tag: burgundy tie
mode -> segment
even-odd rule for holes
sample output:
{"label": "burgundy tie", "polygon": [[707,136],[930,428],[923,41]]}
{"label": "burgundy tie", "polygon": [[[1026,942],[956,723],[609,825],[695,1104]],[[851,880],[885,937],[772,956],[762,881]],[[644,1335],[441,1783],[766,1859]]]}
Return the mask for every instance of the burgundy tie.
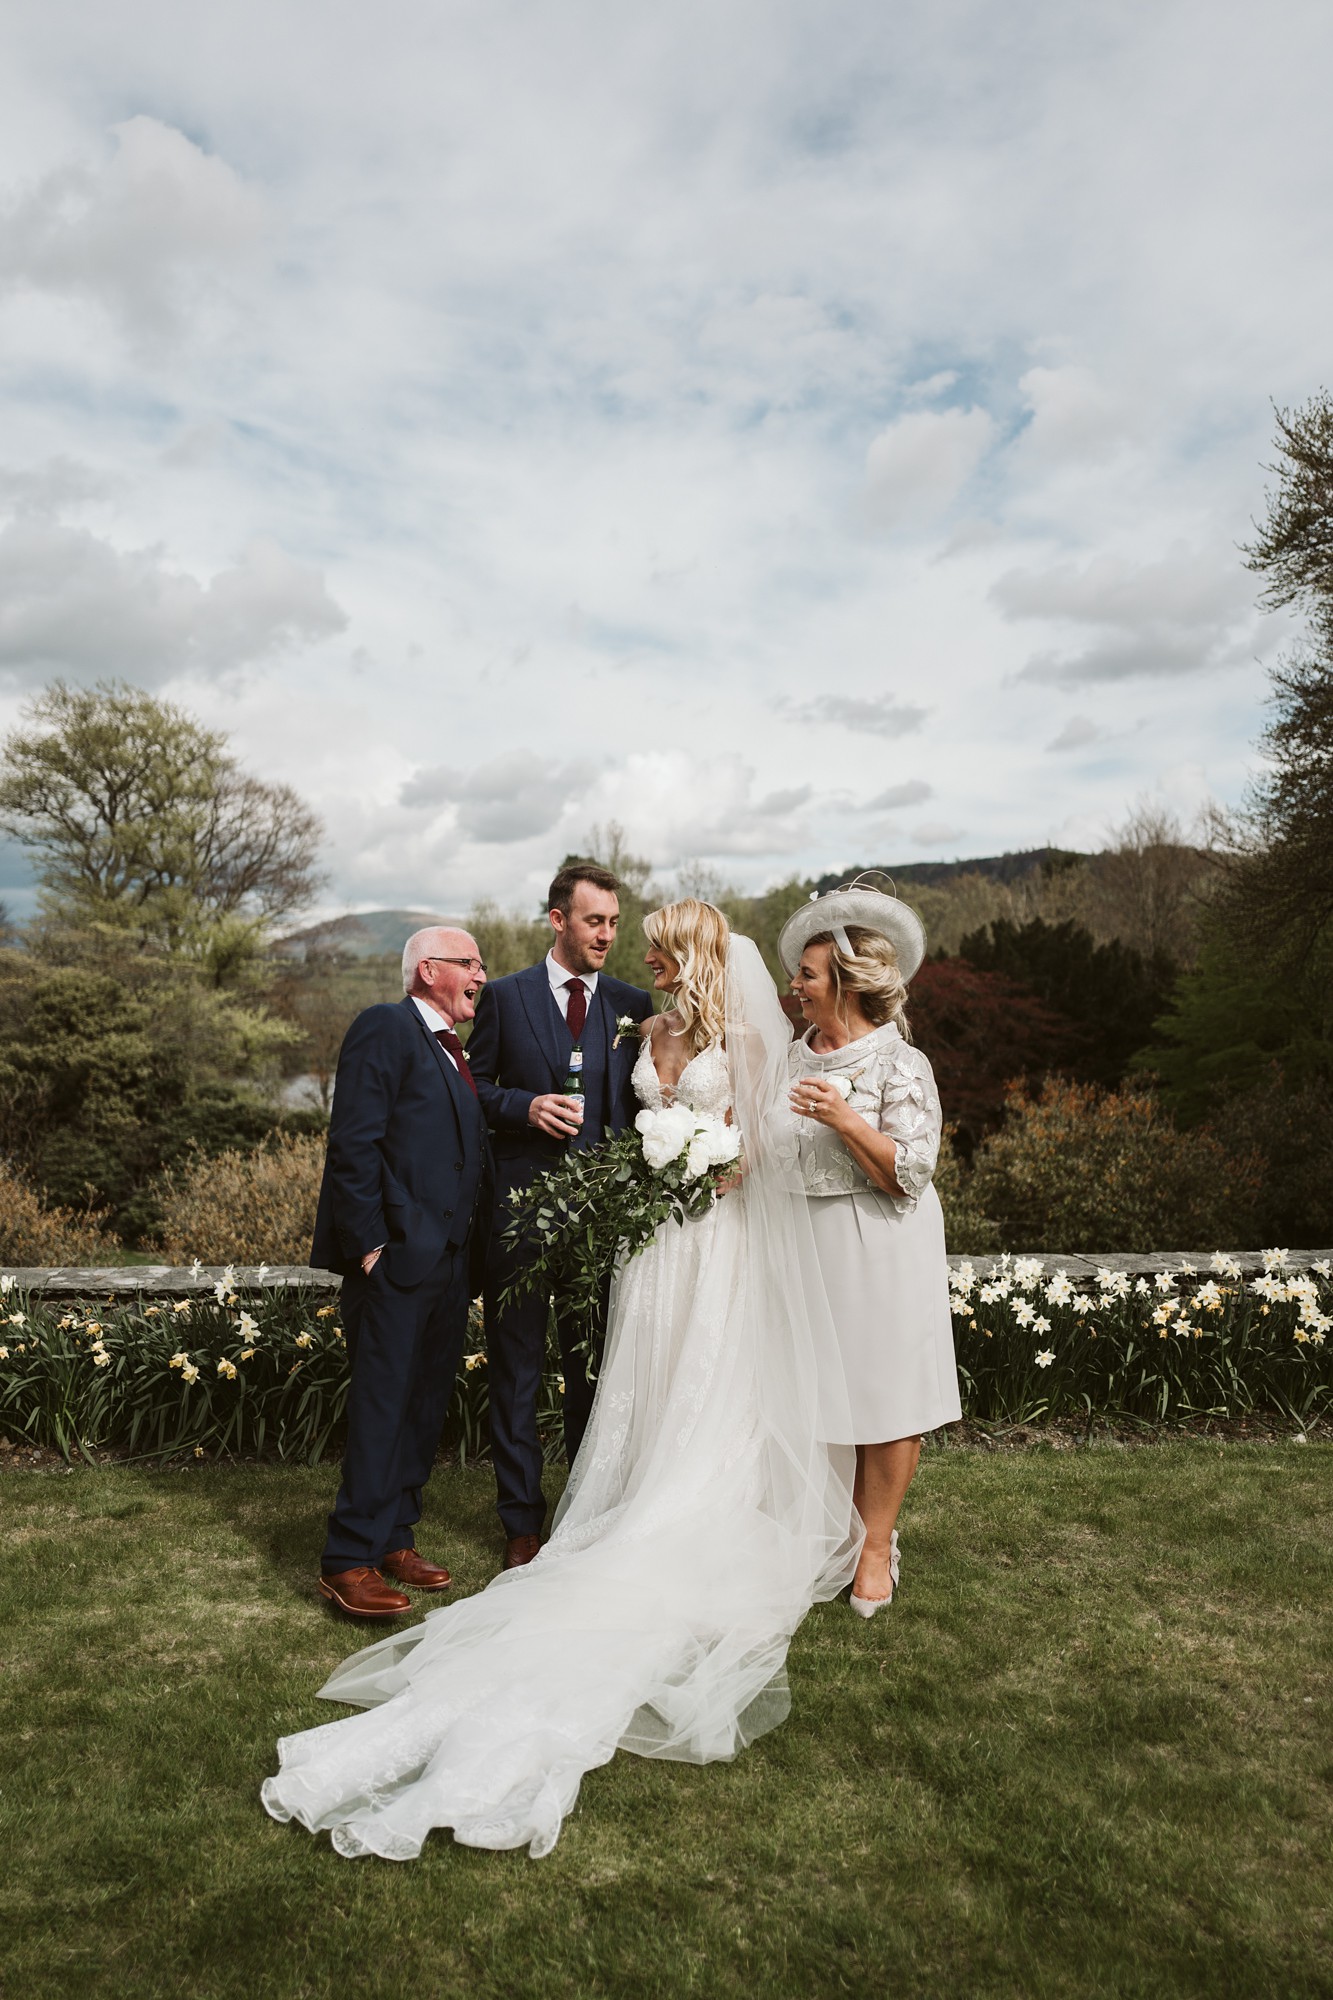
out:
{"label": "burgundy tie", "polygon": [[477,1094],[475,1082],[472,1077],[465,1058],[461,1040],[452,1029],[440,1029],[433,1031],[436,1038],[454,1059],[460,1077],[476,1097]]}
{"label": "burgundy tie", "polygon": [[567,992],[568,996],[566,1020],[572,1039],[577,1043],[581,1038],[587,1018],[587,992],[581,980],[577,977],[568,981]]}

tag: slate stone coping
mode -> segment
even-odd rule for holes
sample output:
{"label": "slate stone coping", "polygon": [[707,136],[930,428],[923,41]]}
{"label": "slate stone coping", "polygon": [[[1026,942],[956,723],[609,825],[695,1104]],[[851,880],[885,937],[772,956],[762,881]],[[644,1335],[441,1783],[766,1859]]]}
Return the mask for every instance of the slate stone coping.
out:
{"label": "slate stone coping", "polygon": [[[18,1291],[53,1298],[132,1298],[138,1296],[190,1296],[210,1293],[223,1275],[224,1267],[202,1267],[196,1276],[189,1267],[140,1265],[103,1268],[57,1267],[0,1267],[0,1276],[11,1276]],[[1107,1268],[1145,1277],[1191,1265],[1201,1280],[1212,1274],[1212,1250],[1137,1254],[1108,1252],[1100,1255],[1035,1253],[1047,1273],[1062,1269],[1075,1283],[1095,1282],[1098,1269]],[[235,1267],[229,1288],[239,1297],[253,1298],[267,1292],[302,1291],[314,1294],[337,1293],[342,1281],[337,1274],[304,1266]],[[1333,1258],[1333,1250],[1288,1250],[1283,1268],[1289,1274],[1309,1269],[1317,1261]],[[969,1262],[979,1277],[989,1277],[1002,1263],[998,1256],[949,1256],[951,1270]],[[1261,1251],[1230,1251],[1245,1277],[1257,1276],[1265,1269]]]}

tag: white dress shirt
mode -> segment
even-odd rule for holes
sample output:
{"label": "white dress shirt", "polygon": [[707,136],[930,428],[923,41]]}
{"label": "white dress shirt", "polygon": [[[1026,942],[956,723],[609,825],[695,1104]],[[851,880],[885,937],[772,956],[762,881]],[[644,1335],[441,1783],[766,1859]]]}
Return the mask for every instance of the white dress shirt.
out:
{"label": "white dress shirt", "polygon": [[[454,1024],[418,995],[412,995],[413,1002],[432,1034],[443,1028],[453,1032]],[[457,1071],[459,1065],[451,1052],[441,1043],[441,1052]]]}
{"label": "white dress shirt", "polygon": [[589,1006],[595,992],[599,975],[595,972],[577,974],[570,971],[558,962],[552,952],[547,952],[546,967],[551,990],[563,1018],[567,1020],[569,999],[569,985],[576,978],[580,979],[587,992]]}

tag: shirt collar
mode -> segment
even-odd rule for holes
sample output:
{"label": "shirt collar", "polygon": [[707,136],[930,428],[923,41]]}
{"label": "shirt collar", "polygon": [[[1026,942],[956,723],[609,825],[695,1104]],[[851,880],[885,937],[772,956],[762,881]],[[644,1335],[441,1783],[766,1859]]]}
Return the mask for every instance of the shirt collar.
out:
{"label": "shirt collar", "polygon": [[418,995],[410,995],[419,1013],[432,1033],[442,1030],[453,1031],[454,1024]]}
{"label": "shirt collar", "polygon": [[568,970],[555,959],[553,952],[548,952],[546,959],[548,978],[553,994],[576,978],[581,980],[589,996],[595,993],[599,974],[595,972],[576,974]]}

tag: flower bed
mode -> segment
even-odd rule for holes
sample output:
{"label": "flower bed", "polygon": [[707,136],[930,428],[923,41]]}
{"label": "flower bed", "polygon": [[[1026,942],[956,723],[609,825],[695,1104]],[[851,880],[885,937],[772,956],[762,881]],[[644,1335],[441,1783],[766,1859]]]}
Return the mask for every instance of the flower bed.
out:
{"label": "flower bed", "polygon": [[1135,1418],[1156,1424],[1276,1413],[1304,1427],[1333,1411],[1333,1361],[1325,1338],[1333,1325],[1329,1259],[1320,1258],[1306,1271],[1287,1273],[1285,1250],[1264,1252],[1262,1274],[1246,1279],[1236,1258],[1216,1251],[1203,1272],[1190,1263],[1135,1276],[1111,1263],[1073,1276],[1054,1259],[1000,1257],[983,1274],[964,1260],[950,1270],[951,1300],[965,1415],[984,1421],[1028,1421],[1044,1417]]}
{"label": "flower bed", "polygon": [[[1333,1414],[1333,1286],[1327,1257],[1298,1272],[1286,1270],[1287,1252],[1264,1252],[1262,1273],[1246,1278],[1237,1260],[1219,1251],[1202,1270],[1186,1260],[1150,1273],[1037,1257],[952,1262],[950,1281],[964,1411],[973,1420],[1002,1423],[1073,1417],[1169,1424],[1213,1417],[1279,1416],[1304,1428]],[[346,1349],[334,1292],[309,1285],[265,1288],[227,1269],[182,1296],[118,1294],[95,1301],[45,1296],[9,1275],[0,1276],[0,1433],[71,1456],[103,1448],[151,1458],[225,1453],[315,1461],[339,1445],[349,1385]],[[486,1344],[480,1309],[476,1305],[445,1432],[445,1446],[465,1461],[485,1453],[489,1443]],[[538,1418],[549,1456],[559,1453],[562,1384],[553,1343]]]}
{"label": "flower bed", "polygon": [[[347,1352],[334,1294],[317,1290],[260,1292],[241,1301],[229,1269],[208,1289],[183,1297],[108,1299],[98,1303],[47,1300],[0,1276],[0,1433],[72,1456],[105,1448],[137,1457],[262,1455],[313,1462],[340,1445],[349,1383]],[[485,1452],[489,1442],[486,1355],[479,1306],[474,1306],[465,1361],[455,1385],[444,1442],[464,1462]],[[552,1369],[538,1419],[550,1456],[560,1448],[560,1379]]]}

